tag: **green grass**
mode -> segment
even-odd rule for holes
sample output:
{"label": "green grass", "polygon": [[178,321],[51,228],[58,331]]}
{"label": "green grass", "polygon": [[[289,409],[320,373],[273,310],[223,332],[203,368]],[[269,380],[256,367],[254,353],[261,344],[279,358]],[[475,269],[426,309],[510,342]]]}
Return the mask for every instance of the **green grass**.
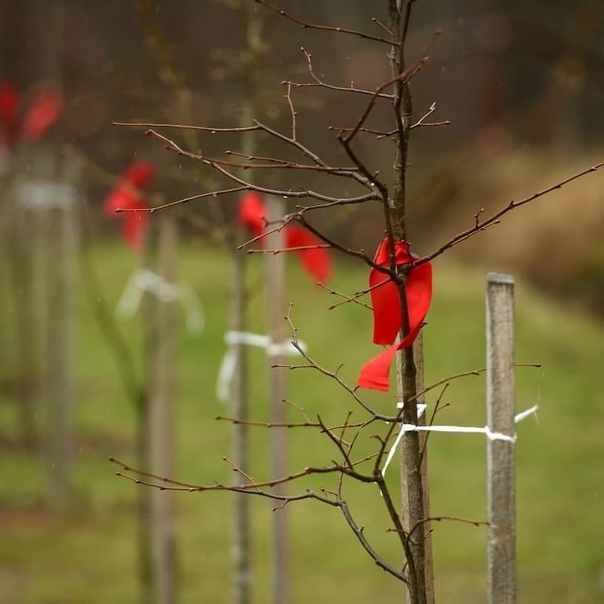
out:
{"label": "green grass", "polygon": [[[517,450],[519,601],[534,604],[555,602],[595,604],[604,598],[598,578],[604,563],[604,525],[600,519],[604,503],[603,373],[604,327],[583,316],[542,299],[523,283],[517,285],[517,361],[543,363],[543,369],[518,369],[518,410],[540,403],[539,417],[526,419],[520,426]],[[82,296],[77,308],[77,411],[76,506],[69,514],[53,515],[42,506],[46,485],[44,461],[15,447],[3,447],[0,457],[0,604],[137,603],[135,485],[114,476],[115,468],[106,461],[110,455],[133,461],[134,413],[118,382],[114,362],[103,341],[90,308]],[[178,444],[178,478],[198,483],[229,480],[229,469],[220,459],[229,453],[229,426],[212,418],[225,411],[214,398],[215,378],[224,348],[222,338],[228,322],[229,268],[227,259],[212,249],[189,246],[180,253],[180,276],[194,286],[203,302],[208,321],[203,336],[188,335],[181,329],[179,357]],[[293,602],[401,602],[401,586],[367,559],[336,510],[308,501],[290,505],[293,546]],[[435,298],[425,333],[428,382],[456,373],[484,366],[484,278],[439,261],[436,265]],[[178,530],[182,604],[230,602],[229,554],[231,498],[225,493],[193,494],[178,494]],[[310,285],[295,263],[290,263],[288,296],[294,303],[292,318],[317,361],[331,370],[343,362],[342,377],[353,383],[360,365],[374,353],[369,312],[352,304],[327,312],[334,298]],[[479,519],[485,518],[485,440],[482,436],[433,434],[431,438],[430,464],[433,514]],[[442,522],[434,527],[438,601],[449,604],[485,601],[485,530],[465,524]],[[355,404],[326,378],[305,370],[289,372],[289,398],[312,414],[319,412],[329,421],[341,419]],[[383,555],[396,565],[399,554],[378,495],[371,486],[347,486],[353,512]],[[484,425],[484,376],[454,381],[443,399],[451,405],[439,415],[439,422]],[[253,499],[256,602],[269,600],[269,540],[270,502]],[[106,247],[94,257],[108,298],[114,304],[136,260],[118,245]],[[291,468],[328,463],[334,452],[324,439],[308,430],[291,431]],[[252,349],[253,418],[266,419],[266,360],[260,351]],[[350,293],[362,287],[366,280],[365,268],[343,263],[337,265],[333,287]],[[255,475],[266,476],[269,468],[266,430],[259,428],[253,434]],[[7,394],[0,405],[0,430],[5,439],[15,437],[14,405]],[[251,330],[263,332],[264,300],[260,290],[251,303]],[[392,410],[393,396],[368,392],[366,399],[385,412]],[[119,324],[137,351],[141,346],[137,320]],[[260,258],[252,258],[250,282],[260,287],[263,270]],[[395,492],[397,476],[393,466],[389,479]],[[324,478],[311,484],[331,486],[332,480]]]}

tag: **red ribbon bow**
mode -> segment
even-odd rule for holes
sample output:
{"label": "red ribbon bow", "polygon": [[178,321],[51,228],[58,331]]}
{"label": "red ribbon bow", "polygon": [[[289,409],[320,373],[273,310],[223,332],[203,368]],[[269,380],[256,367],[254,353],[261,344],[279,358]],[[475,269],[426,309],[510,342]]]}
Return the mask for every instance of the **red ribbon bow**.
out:
{"label": "red ribbon bow", "polygon": [[[318,247],[309,247],[322,245],[320,240],[301,226],[290,224],[285,227],[284,235],[286,248],[293,248],[308,247],[309,249],[294,250],[299,254],[301,263],[307,272],[318,282],[327,283],[331,274],[331,264],[330,257],[326,249]],[[252,191],[246,194],[241,201],[239,209],[239,223],[245,227],[256,237],[260,237],[264,234],[266,210],[260,196],[257,192]]]}
{"label": "red ribbon bow", "polygon": [[131,210],[145,210],[149,208],[143,196],[144,189],[155,176],[155,169],[152,163],[140,160],[132,163],[122,176],[103,204],[104,212],[112,218],[120,218],[123,222],[123,236],[128,245],[134,249],[140,249],[149,220],[149,213],[145,211],[131,211],[115,213],[118,209]]}
{"label": "red ribbon bow", "polygon": [[46,132],[60,117],[63,107],[62,99],[57,93],[45,92],[38,95],[27,109],[24,115],[22,125],[19,124],[19,107],[21,103],[21,93],[13,84],[4,81],[0,86],[0,129],[5,146],[11,149],[21,140],[37,140],[43,137]]}
{"label": "red ribbon bow", "polygon": [[[358,387],[385,391],[389,391],[389,375],[391,363],[397,351],[412,345],[422,326],[430,305],[432,294],[432,268],[430,262],[425,262],[409,270],[405,282],[405,291],[409,323],[409,332],[400,343],[387,349],[373,358],[363,366],[358,381]],[[369,281],[374,320],[373,343],[392,346],[402,327],[402,314],[398,288],[396,284],[388,274],[372,268],[370,272]],[[404,241],[398,241],[394,243],[395,249],[395,264],[400,266],[412,263],[417,258],[409,253],[409,244]],[[375,262],[379,267],[390,268],[390,245],[388,239],[384,239],[376,252]]]}

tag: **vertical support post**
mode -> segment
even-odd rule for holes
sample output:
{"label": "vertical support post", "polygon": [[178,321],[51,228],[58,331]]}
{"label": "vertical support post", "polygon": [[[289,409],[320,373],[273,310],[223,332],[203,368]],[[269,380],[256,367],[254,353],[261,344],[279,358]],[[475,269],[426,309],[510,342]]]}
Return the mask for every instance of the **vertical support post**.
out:
{"label": "vertical support post", "polygon": [[[488,604],[514,604],[516,600],[515,507],[515,445],[513,441],[489,438],[487,446],[488,498]],[[514,282],[512,276],[490,273],[488,277],[487,292],[487,423],[490,432],[515,436],[514,314]]]}
{"label": "vertical support post", "polygon": [[[76,254],[76,216],[74,199],[66,195],[61,199],[49,199],[43,202],[47,228],[47,240],[45,252],[46,300],[46,348],[45,391],[47,410],[46,441],[49,483],[48,488],[49,504],[56,509],[64,509],[68,504],[71,492],[72,434],[72,422],[74,395],[73,372],[73,330],[74,307],[73,284]],[[60,195],[60,188],[50,188],[48,195]]]}
{"label": "vertical support post", "polygon": [[12,231],[7,239],[11,248],[6,256],[10,261],[13,282],[14,302],[14,323],[17,335],[18,415],[21,441],[25,447],[33,446],[38,440],[35,420],[40,377],[39,346],[39,319],[36,315],[36,284],[40,273],[36,261],[39,257],[38,248],[43,239],[40,218],[41,211],[30,204],[23,194],[22,185],[11,205],[12,215],[10,224],[5,225],[6,232]]}
{"label": "vertical support post", "polygon": [[[284,363],[282,348],[285,338],[285,253],[268,254],[266,263],[267,273],[266,283],[267,297],[267,324],[270,341],[268,356],[270,365]],[[286,604],[289,600],[289,545],[287,535],[287,506],[273,512],[272,536],[273,580],[272,604]],[[285,371],[269,367],[269,391],[270,421],[273,425],[286,423],[287,415],[284,400],[286,393]],[[272,474],[275,478],[287,476],[287,427],[275,427],[270,429],[271,443]],[[276,197],[268,197],[266,201],[267,219],[272,224],[282,219],[284,212],[283,201]],[[284,240],[283,231],[276,231],[265,237],[268,249],[284,249]],[[278,495],[286,495],[285,483],[274,486],[274,493]]]}
{"label": "vertical support post", "polygon": [[5,283],[4,287],[0,287],[0,380],[4,381],[10,375],[11,355],[10,357],[11,346],[9,338],[9,328],[11,324],[9,314],[8,294],[13,289],[7,286],[10,280],[10,276],[9,261],[11,253],[11,247],[9,243],[10,232],[8,222],[8,213],[6,209],[9,205],[9,199],[5,196],[5,192],[0,189],[0,283]]}
{"label": "vertical support post", "polygon": [[[149,457],[151,472],[163,476],[174,476],[174,412],[176,400],[176,310],[174,301],[155,298],[155,324],[149,327],[156,333],[155,346],[152,355],[152,371],[149,377],[148,389],[149,403]],[[154,603],[159,604],[172,604],[176,603],[176,560],[175,505],[174,492],[151,489],[151,533],[154,573]],[[175,221],[172,216],[165,214],[159,217],[157,271],[162,278],[169,283],[175,282],[177,234]]]}

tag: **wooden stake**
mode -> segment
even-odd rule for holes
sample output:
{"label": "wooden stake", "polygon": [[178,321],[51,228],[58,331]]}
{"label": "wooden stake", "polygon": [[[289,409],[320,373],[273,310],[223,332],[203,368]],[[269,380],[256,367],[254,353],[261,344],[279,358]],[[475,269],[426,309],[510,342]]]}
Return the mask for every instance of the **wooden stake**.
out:
{"label": "wooden stake", "polygon": [[68,505],[71,492],[71,472],[73,449],[72,421],[74,397],[73,362],[74,297],[73,292],[77,234],[75,203],[75,190],[51,183],[36,183],[39,211],[44,213],[47,232],[44,254],[45,268],[45,291],[46,301],[45,334],[46,360],[45,364],[44,393],[47,410],[46,439],[46,451],[48,466],[48,494],[50,507],[63,510]]}
{"label": "wooden stake", "polygon": [[[267,316],[268,334],[273,347],[282,346],[285,340],[285,253],[267,254]],[[273,550],[273,581],[272,604],[287,604],[289,600],[289,545],[287,537],[287,506],[273,512],[273,528],[272,532]],[[270,423],[281,424],[287,421],[286,407],[284,401],[286,395],[285,370],[269,367],[269,389]],[[274,478],[287,476],[287,428],[270,428],[271,444],[272,472]],[[276,197],[267,197],[266,202],[267,218],[270,223],[280,220],[284,214],[284,205],[282,200]],[[283,230],[269,234],[266,238],[267,249],[284,249]],[[268,349],[268,355],[270,366],[284,363],[284,355],[276,349]],[[274,493],[285,496],[286,488],[284,483],[274,486]]]}
{"label": "wooden stake", "polygon": [[[514,604],[516,600],[515,507],[515,445],[512,441],[490,438],[487,445],[488,497],[488,604]],[[488,277],[487,294],[487,424],[490,432],[515,436],[514,314],[514,282],[511,276],[490,273]]]}
{"label": "wooden stake", "polygon": [[11,208],[12,213],[10,225],[5,225],[6,231],[12,230],[8,239],[9,245],[8,253],[13,282],[14,306],[14,323],[16,327],[18,352],[18,395],[17,400],[20,437],[23,445],[29,447],[37,442],[36,416],[40,378],[39,327],[40,322],[36,312],[40,302],[36,286],[39,282],[39,244],[46,238],[42,236],[41,221],[41,211],[37,208],[33,208],[22,194],[23,186],[20,190]]}
{"label": "wooden stake", "polygon": [[[174,476],[174,433],[176,394],[176,309],[173,301],[155,299],[154,324],[146,327],[155,331],[155,344],[151,360],[152,372],[149,376],[149,459],[152,472],[161,476]],[[155,604],[172,604],[177,601],[175,515],[174,492],[151,489],[151,537],[153,554],[154,600]],[[158,253],[157,272],[168,283],[175,283],[177,233],[173,217],[167,213],[158,218]]]}

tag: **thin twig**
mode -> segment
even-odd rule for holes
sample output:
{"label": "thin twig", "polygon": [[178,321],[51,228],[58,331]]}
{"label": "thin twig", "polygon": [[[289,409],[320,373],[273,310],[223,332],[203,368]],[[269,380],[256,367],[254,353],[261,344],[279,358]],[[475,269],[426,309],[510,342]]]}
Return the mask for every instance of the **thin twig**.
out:
{"label": "thin twig", "polygon": [[474,215],[475,220],[475,224],[471,227],[459,233],[444,243],[433,252],[413,262],[412,265],[416,266],[432,260],[458,244],[470,238],[489,227],[499,223],[499,219],[511,211],[542,197],[554,191],[562,188],[566,185],[586,175],[597,171],[604,166],[604,161],[580,171],[569,177],[517,201],[511,201],[505,206],[500,209],[487,218],[480,220],[481,211]]}
{"label": "thin twig", "polygon": [[264,6],[288,20],[306,29],[312,29],[334,33],[350,35],[392,46],[392,41],[391,40],[369,34],[359,31],[346,28],[310,23],[294,16],[272,4],[264,0],[254,0],[255,2]]}

